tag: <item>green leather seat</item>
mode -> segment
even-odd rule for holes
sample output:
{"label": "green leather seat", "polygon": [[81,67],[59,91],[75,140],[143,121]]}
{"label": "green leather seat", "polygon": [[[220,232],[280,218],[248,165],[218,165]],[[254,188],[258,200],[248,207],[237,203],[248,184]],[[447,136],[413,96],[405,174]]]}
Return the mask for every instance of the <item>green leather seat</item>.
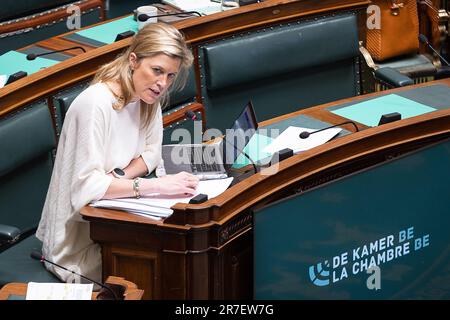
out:
{"label": "green leather seat", "polygon": [[46,104],[41,103],[26,108],[17,113],[0,120],[0,168],[0,224],[15,226],[23,232],[31,230],[37,226],[41,216],[41,211],[45,200],[53,166],[53,153],[55,149],[55,135],[49,110]]}
{"label": "green leather seat", "polygon": [[55,141],[55,134],[49,110],[45,103],[37,103],[0,119],[0,175],[0,224],[18,228],[14,243],[0,244],[0,286],[8,282],[41,281],[51,281],[53,277],[42,266],[38,261],[33,261],[30,257],[31,250],[40,250],[41,244],[33,235],[39,223],[53,168],[53,154],[56,146]]}
{"label": "green leather seat", "polygon": [[[169,104],[163,111],[163,116],[167,116],[173,113],[183,109],[196,100],[197,89],[195,77],[195,72],[193,68],[190,68],[188,78],[185,86],[182,90],[169,93]],[[163,144],[186,143],[194,143],[193,139],[194,131],[194,122],[189,119],[185,118],[173,124],[166,126],[163,133]],[[178,137],[178,133],[180,129],[188,132],[191,138],[187,141],[180,141]],[[199,111],[196,115],[198,121],[202,120],[202,116]],[[201,142],[201,137],[198,141],[194,142]]]}
{"label": "green leather seat", "polygon": [[11,19],[18,18],[29,15],[52,9],[75,1],[67,0],[2,0],[2,10],[0,14],[0,21],[5,21]]}
{"label": "green leather seat", "polygon": [[61,132],[62,127],[65,117],[66,113],[74,99],[89,85],[86,84],[81,84],[74,87],[65,90],[59,93],[53,97],[53,104],[55,109],[56,129],[58,136]]}
{"label": "green leather seat", "polygon": [[299,21],[249,32],[204,44],[199,49],[199,57],[202,98],[207,117],[207,125],[222,130],[229,128],[248,100],[252,100],[259,121],[268,119],[304,108],[360,94],[359,71],[359,54],[357,17],[352,12],[330,16],[318,17],[313,20]]}
{"label": "green leather seat", "polygon": [[33,259],[29,256],[32,251],[41,252],[42,242],[33,235],[10,248],[0,253],[0,287],[11,282],[17,282],[26,283],[31,281],[36,282],[61,282],[58,278],[51,273],[47,271],[41,262]]}
{"label": "green leather seat", "polygon": [[[3,34],[0,38],[0,54],[12,50],[18,49],[42,40],[65,33],[70,31],[67,26],[67,19],[51,20],[48,16],[55,10],[60,9],[65,11],[64,6],[68,6],[72,3],[76,5],[78,1],[58,0],[2,0],[2,9],[0,12],[0,23],[5,24],[19,25],[22,20],[29,20],[33,17],[39,17],[43,20],[40,25],[36,27],[19,29],[13,32]],[[88,10],[81,12],[81,27],[83,27],[100,22],[100,7],[92,10]]]}

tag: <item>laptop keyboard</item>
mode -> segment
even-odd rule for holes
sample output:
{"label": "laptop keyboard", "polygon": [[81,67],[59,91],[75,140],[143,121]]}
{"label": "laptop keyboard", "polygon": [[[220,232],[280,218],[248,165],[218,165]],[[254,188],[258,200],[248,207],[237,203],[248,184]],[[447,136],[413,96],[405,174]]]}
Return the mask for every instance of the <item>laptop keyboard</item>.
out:
{"label": "laptop keyboard", "polygon": [[215,147],[201,146],[196,147],[191,147],[191,167],[193,172],[206,172],[221,171],[221,166],[217,162],[217,158],[215,154],[217,149]]}

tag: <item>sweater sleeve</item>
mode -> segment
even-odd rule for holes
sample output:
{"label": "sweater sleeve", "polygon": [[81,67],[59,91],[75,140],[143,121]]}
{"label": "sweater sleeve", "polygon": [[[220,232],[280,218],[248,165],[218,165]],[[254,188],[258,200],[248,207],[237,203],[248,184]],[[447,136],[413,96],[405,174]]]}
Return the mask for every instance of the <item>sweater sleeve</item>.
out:
{"label": "sweater sleeve", "polygon": [[111,106],[101,106],[86,99],[83,99],[77,103],[83,103],[85,107],[79,108],[73,108],[73,112],[69,112],[65,120],[66,130],[64,137],[64,152],[62,162],[63,166],[70,166],[70,169],[66,167],[65,170],[71,170],[70,187],[70,200],[72,207],[75,211],[79,211],[83,206],[94,200],[100,199],[106,192],[112,180],[110,176],[106,175],[105,168],[105,150],[108,144],[107,137],[107,133],[109,129],[109,119],[107,111]]}
{"label": "sweater sleeve", "polygon": [[143,152],[142,157],[147,167],[149,173],[151,173],[159,164],[161,160],[163,131],[163,127],[162,114],[160,106],[158,106],[158,110],[156,112],[155,117],[148,127],[146,131],[145,142],[145,147]]}

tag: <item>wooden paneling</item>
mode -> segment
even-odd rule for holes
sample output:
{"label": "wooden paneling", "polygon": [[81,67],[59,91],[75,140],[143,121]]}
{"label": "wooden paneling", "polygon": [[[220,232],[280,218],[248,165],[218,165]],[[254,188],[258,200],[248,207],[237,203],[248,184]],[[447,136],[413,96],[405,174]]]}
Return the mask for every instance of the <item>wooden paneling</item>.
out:
{"label": "wooden paneling", "polygon": [[159,264],[161,260],[159,254],[148,250],[144,251],[137,250],[134,248],[124,248],[117,246],[111,246],[110,253],[111,263],[112,267],[109,274],[114,275],[128,275],[128,280],[136,284],[141,288],[146,288],[143,298],[146,299],[158,299],[160,296],[158,288],[160,287],[159,277],[160,271]]}

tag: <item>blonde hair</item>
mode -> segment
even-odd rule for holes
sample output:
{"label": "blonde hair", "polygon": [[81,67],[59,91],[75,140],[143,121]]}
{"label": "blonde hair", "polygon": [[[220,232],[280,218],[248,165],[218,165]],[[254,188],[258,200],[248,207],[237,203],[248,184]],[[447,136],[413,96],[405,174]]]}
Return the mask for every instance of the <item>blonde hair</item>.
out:
{"label": "blonde hair", "polygon": [[[169,24],[161,23],[149,23],[136,34],[127,50],[113,61],[100,67],[93,80],[92,84],[100,82],[116,81],[119,85],[121,90],[121,96],[113,107],[116,110],[120,110],[132,100],[135,90],[132,78],[132,72],[129,59],[131,53],[136,53],[138,64],[141,59],[154,56],[162,53],[170,57],[181,59],[180,69],[169,91],[182,89],[186,82],[189,67],[191,66],[193,59],[192,53],[187,46],[183,36],[179,30]],[[158,104],[163,108],[168,102],[168,89],[155,103],[151,105],[141,102],[141,122],[142,126],[146,126],[152,121],[155,116]]]}

